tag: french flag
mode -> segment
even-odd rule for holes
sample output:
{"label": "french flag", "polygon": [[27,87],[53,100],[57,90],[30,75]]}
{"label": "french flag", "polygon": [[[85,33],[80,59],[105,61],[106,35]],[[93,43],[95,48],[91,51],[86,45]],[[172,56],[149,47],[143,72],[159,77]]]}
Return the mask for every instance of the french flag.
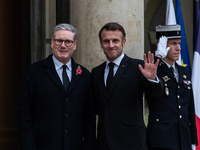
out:
{"label": "french flag", "polygon": [[197,145],[196,150],[200,150],[200,9],[199,0],[195,0],[194,5],[194,11],[195,9],[194,18],[194,56],[193,61],[192,78],[192,82],[194,98],[195,105],[196,123],[197,128],[198,146]]}
{"label": "french flag", "polygon": [[[173,0],[167,0],[166,15],[165,21],[165,25],[176,25],[177,24],[176,17],[175,13],[174,8]],[[181,60],[181,55],[180,53],[179,60],[175,61],[180,65],[182,65]]]}

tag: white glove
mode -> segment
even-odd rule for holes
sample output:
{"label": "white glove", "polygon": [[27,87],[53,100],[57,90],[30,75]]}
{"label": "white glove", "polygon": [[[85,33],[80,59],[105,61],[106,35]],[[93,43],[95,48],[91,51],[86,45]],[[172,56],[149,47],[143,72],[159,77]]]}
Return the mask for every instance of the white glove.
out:
{"label": "white glove", "polygon": [[192,144],[192,150],[196,150],[196,145]]}
{"label": "white glove", "polygon": [[155,50],[155,55],[159,56],[157,55],[159,55],[163,58],[165,58],[166,57],[168,52],[170,49],[170,47],[167,47],[167,40],[168,40],[166,36],[163,36],[159,38],[159,42],[157,48],[156,52]]}

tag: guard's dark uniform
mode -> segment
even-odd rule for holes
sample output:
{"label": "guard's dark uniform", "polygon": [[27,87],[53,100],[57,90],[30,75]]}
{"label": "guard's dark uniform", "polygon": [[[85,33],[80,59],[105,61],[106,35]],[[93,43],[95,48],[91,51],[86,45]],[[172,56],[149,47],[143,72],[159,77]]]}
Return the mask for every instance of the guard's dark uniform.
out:
{"label": "guard's dark uniform", "polygon": [[197,144],[197,134],[195,120],[195,116],[193,95],[190,75],[189,71],[185,68],[176,64],[179,74],[179,80],[178,84],[174,77],[173,73],[161,59],[159,64],[157,74],[160,79],[164,82],[164,90],[163,94],[159,97],[147,97],[146,96],[150,111],[149,116],[149,121],[147,129],[148,138],[150,147],[156,148],[165,148],[173,150],[191,150],[191,144]]}

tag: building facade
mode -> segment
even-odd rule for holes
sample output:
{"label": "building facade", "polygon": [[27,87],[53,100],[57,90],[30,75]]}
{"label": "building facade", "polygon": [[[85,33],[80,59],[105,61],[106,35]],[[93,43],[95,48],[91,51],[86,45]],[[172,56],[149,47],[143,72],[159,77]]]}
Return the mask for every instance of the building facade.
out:
{"label": "building facade", "polygon": [[[0,150],[18,150],[17,112],[18,98],[18,93],[21,80],[25,68],[30,64],[36,61],[43,59],[51,53],[50,41],[51,39],[53,27],[59,23],[69,23],[75,26],[78,30],[78,46],[76,51],[73,56],[76,61],[91,70],[91,69],[105,60],[105,56],[99,44],[98,33],[100,29],[105,23],[113,21],[123,25],[127,34],[127,42],[124,51],[126,54],[132,57],[142,59],[143,57],[143,53],[154,48],[153,38],[151,33],[154,31],[153,26],[165,20],[165,5],[162,0],[125,0],[121,1],[117,0],[43,0],[21,0],[11,2],[12,4],[8,1],[0,1],[0,28],[1,32],[0,37],[0,111]],[[186,33],[188,40],[188,44],[190,55],[190,60],[192,60],[192,44],[193,20],[192,16],[193,10],[193,4],[191,1],[181,0],[184,20]]]}

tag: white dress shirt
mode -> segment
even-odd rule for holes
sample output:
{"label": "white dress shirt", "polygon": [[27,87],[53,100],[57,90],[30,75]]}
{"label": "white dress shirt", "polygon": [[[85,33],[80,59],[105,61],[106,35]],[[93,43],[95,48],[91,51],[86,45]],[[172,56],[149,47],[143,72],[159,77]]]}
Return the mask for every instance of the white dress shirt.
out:
{"label": "white dress shirt", "polygon": [[173,67],[174,71],[174,75],[178,83],[179,79],[179,75],[178,70],[175,64],[175,61],[171,67],[167,62],[163,60],[168,67],[168,68]]}
{"label": "white dress shirt", "polygon": [[[124,54],[123,52],[121,56],[120,56],[115,60],[112,62],[115,64],[113,70],[113,75],[114,77],[116,73],[122,60],[124,56]],[[109,65],[107,65],[111,62],[108,60],[106,60],[106,65],[104,73],[104,82],[106,86],[106,82],[109,71]]]}
{"label": "white dress shirt", "polygon": [[66,65],[67,65],[66,70],[67,76],[68,74],[69,82],[71,82],[72,76],[72,69],[71,58],[70,61],[66,64],[64,64],[57,60],[53,54],[53,61],[55,66],[56,72],[57,72],[60,79],[63,84],[62,75],[63,67],[61,66]]}
{"label": "white dress shirt", "polygon": [[[114,77],[116,73],[122,60],[124,57],[124,53],[122,53],[122,55],[117,58],[117,59],[112,62],[115,63],[113,70],[113,75]],[[109,71],[109,65],[107,65],[111,62],[108,60],[106,60],[106,66],[104,72],[104,83],[106,87],[106,82]],[[159,83],[159,80],[157,76],[156,75],[156,80],[146,79],[149,80],[150,82]]]}

